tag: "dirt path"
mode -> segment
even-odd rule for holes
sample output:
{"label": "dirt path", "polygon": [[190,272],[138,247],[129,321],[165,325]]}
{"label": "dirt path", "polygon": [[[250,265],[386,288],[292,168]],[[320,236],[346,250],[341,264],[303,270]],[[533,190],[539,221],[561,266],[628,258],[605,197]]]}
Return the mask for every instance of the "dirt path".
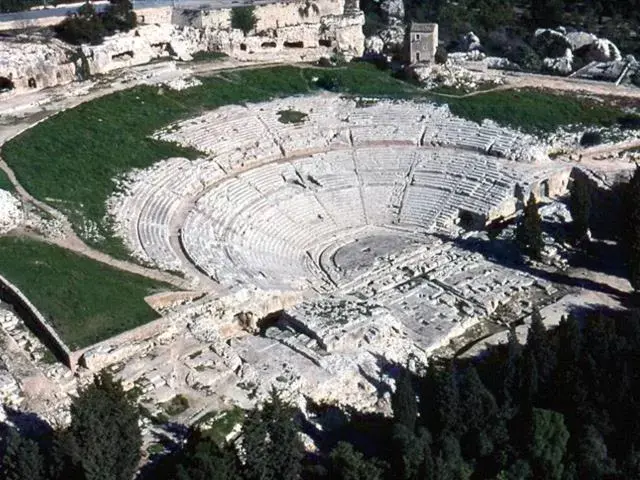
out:
{"label": "dirt path", "polygon": [[187,280],[160,270],[144,267],[134,263],[114,258],[90,247],[77,236],[67,218],[61,213],[47,204],[36,199],[24,189],[17,179],[12,170],[0,156],[0,170],[4,171],[14,186],[20,199],[25,203],[33,205],[62,222],[63,228],[63,238],[48,238],[23,229],[18,231],[23,235],[56,245],[118,269],[166,283],[183,290],[192,290],[194,286]]}

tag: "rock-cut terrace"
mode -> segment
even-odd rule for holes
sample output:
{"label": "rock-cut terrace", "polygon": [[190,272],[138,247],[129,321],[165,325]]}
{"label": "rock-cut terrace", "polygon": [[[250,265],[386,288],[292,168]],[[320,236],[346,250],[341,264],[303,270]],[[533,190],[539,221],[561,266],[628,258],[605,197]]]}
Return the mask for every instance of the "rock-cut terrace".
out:
{"label": "rock-cut terrace", "polygon": [[[119,179],[120,191],[108,203],[118,233],[136,257],[160,268],[179,271],[199,282],[216,284],[230,297],[275,295],[294,299],[274,323],[260,324],[250,310],[235,319],[261,336],[238,336],[220,348],[224,322],[204,316],[190,322],[180,342],[214,341],[224,354],[213,348],[205,360],[228,390],[231,375],[237,385],[250,383],[265,392],[276,380],[288,388],[324,401],[358,394],[334,386],[355,383],[363,370],[378,371],[380,358],[405,364],[410,358],[425,361],[431,352],[494,311],[498,304],[513,301],[526,310],[533,300],[553,293],[553,285],[526,272],[493,262],[466,244],[463,227],[474,229],[492,220],[512,215],[529,190],[546,197],[565,191],[569,172],[567,166],[550,160],[538,138],[485,121],[481,125],[452,115],[446,106],[408,101],[347,99],[328,93],[248,105],[225,107],[170,125],[153,136],[202,151],[200,160],[169,159]],[[189,384],[207,385],[208,391],[218,391],[216,381],[205,369],[195,369],[193,356],[184,355]],[[161,377],[163,368],[177,372],[182,361],[173,354],[169,362],[156,362],[153,375]],[[123,374],[139,375],[140,363],[126,366]]]}

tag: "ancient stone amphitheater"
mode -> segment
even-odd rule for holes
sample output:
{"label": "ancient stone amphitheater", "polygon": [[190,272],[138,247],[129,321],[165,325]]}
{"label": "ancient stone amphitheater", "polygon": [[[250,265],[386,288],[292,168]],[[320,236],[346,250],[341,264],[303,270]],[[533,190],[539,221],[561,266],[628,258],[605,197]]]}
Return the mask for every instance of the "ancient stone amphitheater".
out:
{"label": "ancient stone amphitheater", "polygon": [[425,361],[431,352],[491,313],[499,303],[511,300],[530,306],[532,297],[548,294],[554,288],[544,280],[493,262],[464,243],[465,230],[484,226],[489,221],[514,214],[519,203],[532,190],[545,197],[565,189],[569,170],[546,156],[544,147],[536,138],[484,121],[481,125],[452,115],[447,106],[407,101],[348,99],[327,93],[242,106],[224,107],[156,131],[155,137],[195,148],[207,155],[195,161],[174,157],[120,179],[120,192],[110,200],[110,211],[119,234],[137,258],[163,269],[179,271],[229,297],[247,291],[258,297],[266,292],[292,299],[274,324],[256,324],[260,308],[235,317],[248,329],[262,334],[232,340],[233,355],[249,356],[262,374],[251,378],[266,386],[274,380],[265,371],[280,372],[284,364],[290,365],[297,389],[335,398],[340,376],[352,377],[376,356],[395,362]]}

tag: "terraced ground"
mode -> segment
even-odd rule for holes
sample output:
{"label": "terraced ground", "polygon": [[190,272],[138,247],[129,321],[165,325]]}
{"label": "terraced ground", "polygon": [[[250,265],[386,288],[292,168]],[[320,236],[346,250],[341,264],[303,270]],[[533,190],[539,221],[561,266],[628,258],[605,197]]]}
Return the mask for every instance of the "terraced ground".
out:
{"label": "terraced ground", "polygon": [[172,289],[168,285],[110,267],[56,246],[25,238],[1,237],[0,242],[0,272],[19,288],[42,313],[70,348],[75,349],[82,348],[156,319],[159,315],[144,301],[144,297],[157,292]]}
{"label": "terraced ground", "polygon": [[[203,78],[201,86],[178,92],[156,87],[138,87],[113,94],[60,113],[18,136],[2,147],[2,156],[16,174],[18,179],[31,194],[64,212],[72,223],[76,232],[92,246],[120,258],[129,258],[129,254],[113,233],[106,216],[105,201],[116,188],[113,178],[134,168],[145,168],[162,159],[177,156],[195,158],[200,154],[196,150],[152,139],[150,135],[158,129],[171,123],[224,105],[262,101],[272,98],[309,93],[324,88],[350,95],[403,98],[422,98],[443,103],[443,98],[426,94],[415,86],[392,77],[389,73],[365,64],[352,64],[347,67],[331,69],[287,66],[225,72],[213,77]],[[580,123],[611,125],[623,114],[617,109],[586,99],[526,90],[493,92],[464,99],[445,99],[454,114],[477,121],[487,118],[527,131],[549,131],[563,125]]]}

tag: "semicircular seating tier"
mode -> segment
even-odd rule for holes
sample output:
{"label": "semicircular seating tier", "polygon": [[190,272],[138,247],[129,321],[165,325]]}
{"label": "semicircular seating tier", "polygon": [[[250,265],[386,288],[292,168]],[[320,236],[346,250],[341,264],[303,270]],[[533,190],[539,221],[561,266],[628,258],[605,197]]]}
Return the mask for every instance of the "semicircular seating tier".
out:
{"label": "semicircular seating tier", "polygon": [[[156,134],[156,138],[181,143],[202,151],[207,157],[196,161],[169,159],[147,170],[134,172],[125,180],[125,192],[112,199],[110,210],[115,219],[116,228],[134,254],[165,269],[184,270],[188,262],[224,286],[251,285],[267,289],[304,288],[321,285],[336,286],[354,280],[331,261],[342,254],[347,265],[355,249],[346,256],[340,247],[369,239],[410,238],[416,233],[451,229],[463,211],[484,219],[498,216],[507,201],[513,203],[516,185],[525,186],[534,178],[557,167],[544,156],[540,144],[533,137],[486,122],[479,124],[453,116],[446,107],[427,103],[382,101],[362,102],[325,94],[308,97],[298,97],[245,106],[225,107],[170,126]],[[366,249],[403,248],[405,240],[372,242]],[[297,123],[284,123],[292,113],[304,119]]]}

